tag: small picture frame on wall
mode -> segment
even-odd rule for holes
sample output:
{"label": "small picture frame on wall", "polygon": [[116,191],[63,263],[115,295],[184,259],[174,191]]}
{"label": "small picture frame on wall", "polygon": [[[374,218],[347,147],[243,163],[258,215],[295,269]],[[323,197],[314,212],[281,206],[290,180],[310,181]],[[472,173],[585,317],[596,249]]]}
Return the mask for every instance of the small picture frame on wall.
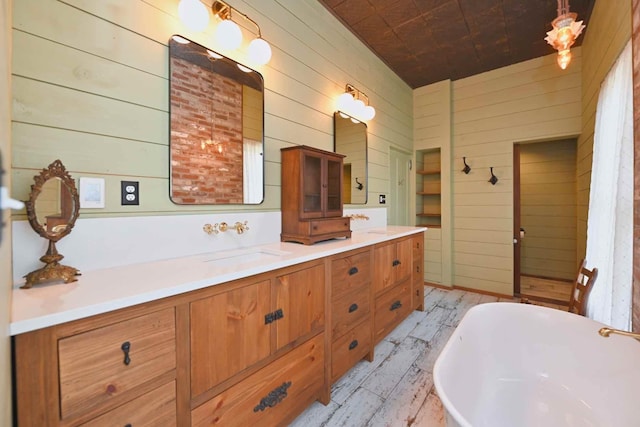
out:
{"label": "small picture frame on wall", "polygon": [[103,208],[105,207],[105,180],[102,178],[96,178],[82,177],[79,178],[80,188],[79,196],[80,200],[80,208],[90,209]]}

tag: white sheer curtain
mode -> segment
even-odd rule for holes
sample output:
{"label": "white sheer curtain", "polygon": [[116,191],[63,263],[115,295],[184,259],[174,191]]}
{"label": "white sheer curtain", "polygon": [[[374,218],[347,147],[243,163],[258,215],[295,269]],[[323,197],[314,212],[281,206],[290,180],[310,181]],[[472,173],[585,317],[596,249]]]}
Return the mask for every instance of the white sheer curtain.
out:
{"label": "white sheer curtain", "polygon": [[632,59],[631,42],[629,42],[603,82],[599,95],[596,115],[587,235],[586,266],[599,268],[598,277],[590,296],[587,313],[589,317],[614,327],[629,330],[631,318],[633,253],[633,110]]}
{"label": "white sheer curtain", "polygon": [[262,142],[245,138],[243,142],[243,199],[244,203],[257,204],[262,202],[263,198],[263,163]]}

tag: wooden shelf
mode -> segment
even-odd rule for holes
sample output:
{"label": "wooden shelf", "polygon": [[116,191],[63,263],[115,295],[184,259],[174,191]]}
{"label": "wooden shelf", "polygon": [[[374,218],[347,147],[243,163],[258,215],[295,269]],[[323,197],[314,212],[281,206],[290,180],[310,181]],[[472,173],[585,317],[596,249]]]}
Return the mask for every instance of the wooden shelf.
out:
{"label": "wooden shelf", "polygon": [[439,192],[418,192],[415,194],[420,195],[441,195],[441,193]]}
{"label": "wooden shelf", "polygon": [[419,170],[415,173],[422,175],[437,175],[441,173],[441,171],[439,170]]}
{"label": "wooden shelf", "polygon": [[441,214],[439,213],[417,213],[416,216],[421,217],[437,217],[437,218],[441,217]]}

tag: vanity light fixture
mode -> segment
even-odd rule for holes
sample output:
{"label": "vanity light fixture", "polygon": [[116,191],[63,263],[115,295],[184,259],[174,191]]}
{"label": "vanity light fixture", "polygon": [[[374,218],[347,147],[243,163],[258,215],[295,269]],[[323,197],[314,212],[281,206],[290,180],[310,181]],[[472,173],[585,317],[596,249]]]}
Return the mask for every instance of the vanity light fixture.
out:
{"label": "vanity light fixture", "polygon": [[375,109],[370,105],[368,96],[364,93],[350,84],[346,84],[345,92],[338,97],[337,102],[337,109],[341,114],[344,117],[343,113],[359,121],[367,121],[373,119],[375,116]]}
{"label": "vanity light fixture", "polygon": [[566,69],[571,60],[571,55],[570,48],[585,27],[581,21],[576,21],[577,14],[569,12],[569,0],[558,0],[557,17],[551,22],[553,29],[547,33],[546,41],[558,51],[557,62],[561,69]]}
{"label": "vanity light fixture", "polygon": [[[215,32],[216,40],[223,49],[231,51],[239,48],[242,43],[243,38],[242,31],[239,26],[233,19],[239,15],[254,25],[257,31],[257,37],[250,42],[248,48],[248,58],[251,63],[257,65],[265,65],[270,61],[272,53],[270,45],[262,37],[260,27],[255,21],[231,6],[221,0],[214,0],[211,6],[211,9],[214,16],[218,17],[220,21],[217,25]],[[206,5],[200,0],[180,0],[178,7],[178,15],[185,26],[192,31],[203,31],[209,26],[209,12]]]}
{"label": "vanity light fixture", "polygon": [[272,53],[270,45],[262,37],[259,25],[252,19],[240,12],[221,0],[214,0],[211,7],[214,15],[219,17],[222,21],[218,25],[216,32],[216,37],[221,46],[227,49],[232,50],[238,48],[242,42],[242,32],[237,23],[233,21],[234,15],[239,15],[254,25],[257,30],[257,37],[250,42],[248,48],[248,56],[251,61],[258,65],[264,65],[270,61]]}

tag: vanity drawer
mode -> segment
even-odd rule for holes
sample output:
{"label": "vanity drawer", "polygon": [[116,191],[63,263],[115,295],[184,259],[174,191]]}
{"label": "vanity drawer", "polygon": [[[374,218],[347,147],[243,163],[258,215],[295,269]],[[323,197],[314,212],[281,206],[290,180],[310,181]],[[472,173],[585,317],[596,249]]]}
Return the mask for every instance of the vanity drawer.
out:
{"label": "vanity drawer", "polygon": [[376,343],[383,338],[412,311],[411,302],[411,293],[412,285],[411,280],[408,279],[403,282],[393,287],[383,294],[376,298],[374,322],[375,334]]}
{"label": "vanity drawer", "polygon": [[313,236],[326,234],[330,233],[341,232],[350,232],[350,219],[347,217],[337,217],[335,218],[327,218],[309,221],[309,234]]}
{"label": "vanity drawer", "polygon": [[334,340],[341,336],[370,313],[370,305],[371,293],[368,287],[361,287],[355,289],[347,294],[338,299],[334,299],[332,305],[332,339]]}
{"label": "vanity drawer", "polygon": [[136,387],[176,368],[175,319],[174,307],[148,314],[58,340],[59,375],[60,379],[60,407],[62,419],[83,412],[109,402],[116,397],[128,392]]}
{"label": "vanity drawer", "polygon": [[176,389],[175,380],[167,384],[145,394],[90,421],[81,426],[94,427],[129,426],[171,427],[177,425],[176,412]]}
{"label": "vanity drawer", "polygon": [[361,323],[355,326],[354,328],[337,340],[333,341],[331,355],[332,359],[331,364],[332,368],[331,375],[331,383],[333,383],[338,379],[359,361],[365,357],[371,350],[371,328],[369,316],[366,316]]}
{"label": "vanity drawer", "polygon": [[332,298],[335,300],[342,297],[344,293],[366,286],[370,283],[371,275],[371,252],[369,248],[365,251],[341,258],[332,260],[331,267]]}
{"label": "vanity drawer", "polygon": [[236,384],[193,410],[191,420],[192,426],[243,426],[260,425],[269,426],[284,425],[320,396],[324,383],[324,334],[321,333],[278,359],[244,380]]}

